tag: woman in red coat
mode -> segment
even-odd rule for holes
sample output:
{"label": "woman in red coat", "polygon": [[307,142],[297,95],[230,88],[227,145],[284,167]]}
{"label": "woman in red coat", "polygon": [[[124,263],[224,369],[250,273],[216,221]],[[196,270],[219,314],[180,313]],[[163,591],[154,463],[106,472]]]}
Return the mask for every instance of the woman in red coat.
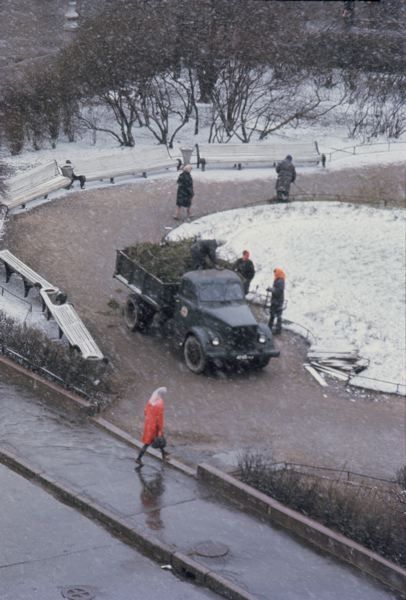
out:
{"label": "woman in red coat", "polygon": [[[139,454],[136,460],[137,466],[143,466],[142,458],[148,447],[158,437],[164,438],[164,401],[167,391],[167,387],[160,387],[153,392],[146,405],[144,411],[145,420],[142,441],[144,445]],[[168,458],[168,453],[161,446],[162,459]]]}

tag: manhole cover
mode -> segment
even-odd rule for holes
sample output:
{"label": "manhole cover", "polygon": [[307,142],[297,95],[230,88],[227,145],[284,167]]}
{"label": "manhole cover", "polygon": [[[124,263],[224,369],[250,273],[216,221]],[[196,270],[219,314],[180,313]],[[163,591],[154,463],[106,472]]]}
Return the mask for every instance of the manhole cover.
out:
{"label": "manhole cover", "polygon": [[201,556],[212,558],[221,557],[227,554],[229,550],[228,546],[222,543],[218,542],[209,541],[205,541],[196,545],[194,549],[195,553]]}
{"label": "manhole cover", "polygon": [[96,596],[95,590],[89,586],[72,586],[61,589],[62,596],[67,600],[93,600]]}

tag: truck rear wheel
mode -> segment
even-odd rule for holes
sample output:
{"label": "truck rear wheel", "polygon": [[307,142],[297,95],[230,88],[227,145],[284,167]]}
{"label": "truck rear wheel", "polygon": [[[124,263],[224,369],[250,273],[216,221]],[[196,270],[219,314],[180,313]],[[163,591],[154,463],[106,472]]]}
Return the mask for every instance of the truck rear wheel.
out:
{"label": "truck rear wheel", "polygon": [[124,311],[124,319],[127,326],[131,331],[141,330],[145,330],[151,322],[153,318],[153,313],[149,307],[135,298],[130,296],[127,301]]}
{"label": "truck rear wheel", "polygon": [[193,335],[189,335],[186,340],[184,344],[184,358],[186,365],[193,373],[198,374],[202,373],[205,369],[207,365],[207,359],[203,348],[201,344],[197,338]]}

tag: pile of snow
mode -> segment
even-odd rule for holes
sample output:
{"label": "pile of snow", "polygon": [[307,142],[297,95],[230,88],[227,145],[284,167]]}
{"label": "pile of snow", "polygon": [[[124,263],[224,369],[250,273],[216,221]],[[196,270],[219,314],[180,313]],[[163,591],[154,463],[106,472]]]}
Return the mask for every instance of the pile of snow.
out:
{"label": "pile of snow", "polygon": [[295,202],[287,205],[267,205],[217,213],[182,225],[167,236],[171,239],[195,236],[228,240],[219,250],[219,256],[228,260],[235,260],[245,248],[249,249],[256,268],[256,275],[250,287],[264,296],[273,279],[273,267],[282,267],[287,274],[286,295],[288,304],[283,317],[312,331],[316,345],[335,348],[343,343],[356,345],[360,355],[370,361],[370,367],[352,382],[372,388],[387,391],[405,391],[383,382],[392,382],[405,385],[404,367],[405,363],[405,213],[400,210],[386,210],[335,202]]}

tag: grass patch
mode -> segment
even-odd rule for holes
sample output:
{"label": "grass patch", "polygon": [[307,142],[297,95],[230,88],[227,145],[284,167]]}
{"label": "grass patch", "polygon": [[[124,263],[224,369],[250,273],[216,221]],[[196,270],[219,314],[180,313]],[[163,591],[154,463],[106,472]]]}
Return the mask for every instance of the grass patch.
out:
{"label": "grass patch", "polygon": [[[259,453],[244,453],[239,460],[240,480],[247,484],[290,507],[361,544],[385,558],[406,567],[406,495],[404,489],[395,485],[391,488],[383,487],[369,487],[351,484],[339,478],[334,480],[322,478],[285,468],[276,471],[272,466],[270,459]],[[402,481],[406,470],[406,466],[398,476]]]}

